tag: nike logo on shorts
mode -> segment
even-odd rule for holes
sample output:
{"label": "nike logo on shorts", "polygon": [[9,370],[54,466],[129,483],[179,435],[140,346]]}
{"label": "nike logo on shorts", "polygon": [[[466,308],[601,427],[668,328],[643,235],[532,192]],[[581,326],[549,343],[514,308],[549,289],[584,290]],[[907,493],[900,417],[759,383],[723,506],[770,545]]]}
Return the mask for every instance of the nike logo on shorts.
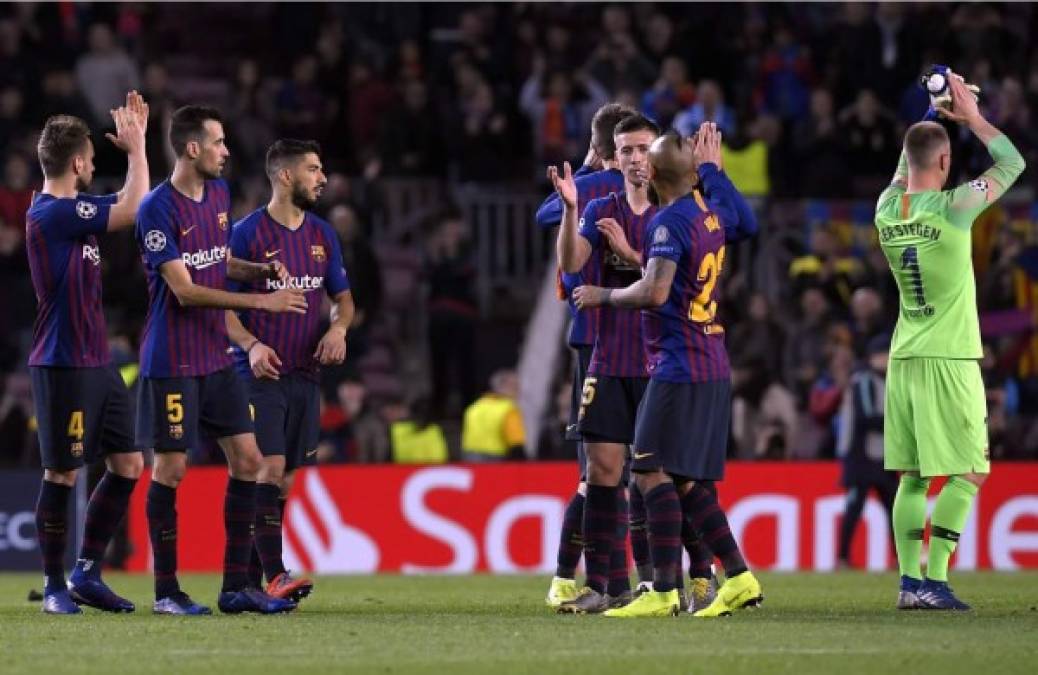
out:
{"label": "nike logo on shorts", "polygon": [[633,456],[634,460],[640,460],[645,459],[652,456],[654,453],[651,452],[647,453],[639,453],[635,452]]}

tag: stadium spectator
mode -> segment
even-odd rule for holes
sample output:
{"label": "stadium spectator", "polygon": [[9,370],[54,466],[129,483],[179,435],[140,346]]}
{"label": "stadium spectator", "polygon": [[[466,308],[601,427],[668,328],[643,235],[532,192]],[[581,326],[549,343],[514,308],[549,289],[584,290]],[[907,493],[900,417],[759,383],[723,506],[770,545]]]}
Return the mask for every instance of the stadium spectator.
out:
{"label": "stadium spectator", "polygon": [[851,298],[850,307],[851,325],[854,355],[859,359],[864,359],[867,355],[866,351],[869,344],[878,337],[885,333],[893,322],[892,318],[887,315],[882,299],[875,289],[868,287],[862,287],[855,290]]}
{"label": "stadium spectator", "polygon": [[787,122],[797,121],[805,117],[808,111],[811,84],[814,78],[809,50],[795,38],[792,28],[786,21],[780,21],[773,32],[772,44],[762,58],[759,73],[758,107]]}
{"label": "stadium spectator", "polygon": [[382,176],[435,176],[443,174],[443,131],[429,102],[427,86],[420,80],[412,78],[400,82],[401,97],[387,113],[380,130],[379,154]]}
{"label": "stadium spectator", "polygon": [[855,103],[842,111],[838,117],[842,134],[845,140],[845,152],[852,174],[852,194],[844,196],[867,197],[877,195],[890,180],[890,166],[895,165],[900,148],[900,142],[896,136],[893,119],[881,106],[874,92],[867,88],[858,93]]}
{"label": "stadium spectator", "polygon": [[671,127],[676,114],[691,105],[695,99],[695,88],[688,79],[687,67],[682,59],[676,56],[667,56],[663,60],[658,78],[652,88],[645,91],[641,99],[641,108],[643,113],[655,121],[664,129]]}
{"label": "stadium spectator", "polygon": [[691,136],[703,122],[708,121],[714,122],[725,136],[733,134],[737,128],[734,110],[725,104],[723,93],[719,84],[713,80],[707,79],[700,82],[696,90],[697,98],[696,102],[676,115],[673,122],[673,127],[684,136]]}
{"label": "stadium spectator", "polygon": [[[843,150],[843,133],[836,120],[832,95],[828,90],[819,88],[812,92],[810,100],[810,113],[808,117],[798,122],[794,129],[792,141],[796,159],[802,179],[801,195],[817,198],[834,198],[845,194],[849,173]],[[805,188],[809,194],[804,193]]]}
{"label": "stadium spectator", "polygon": [[474,296],[475,264],[466,227],[459,214],[447,212],[435,225],[426,245],[425,275],[428,286],[428,330],[432,375],[432,399],[437,407],[437,416],[441,417],[450,410],[457,410],[450,394],[455,391],[461,395],[461,406],[466,406],[477,396],[474,374],[474,353],[476,324],[478,313]]}
{"label": "stadium spectator", "polygon": [[442,464],[447,462],[449,458],[447,442],[441,426],[431,419],[432,407],[428,398],[422,397],[405,406],[402,418],[391,423],[389,428],[392,462],[399,464]]}
{"label": "stadium spectator", "polygon": [[462,457],[464,461],[481,463],[503,461],[509,459],[522,459],[525,434],[521,413],[516,402],[519,392],[518,374],[510,370],[499,370],[490,377],[490,390],[465,409],[462,433]]}
{"label": "stadium spectator", "polygon": [[894,499],[898,484],[896,473],[884,471],[883,433],[885,376],[890,346],[890,334],[876,335],[868,344],[866,364],[853,374],[842,393],[842,401],[839,415],[836,452],[842,463],[841,484],[847,490],[845,511],[841,525],[837,559],[840,567],[849,568],[851,547],[855,531],[870,490],[874,488],[889,517],[892,513]]}
{"label": "stadium spectator", "polygon": [[328,103],[324,95],[317,85],[318,63],[316,56],[309,54],[299,57],[293,64],[291,78],[284,83],[278,92],[275,105],[277,132],[280,137],[305,139],[322,138],[329,115]]}
{"label": "stadium spectator", "polygon": [[535,153],[539,164],[558,163],[565,159],[576,159],[587,144],[587,130],[594,112],[608,101],[609,93],[598,82],[582,71],[578,71],[576,78],[583,87],[586,96],[582,99],[575,90],[575,83],[567,71],[545,72],[544,59],[535,59],[534,70],[523,86],[520,95],[520,107],[527,116],[533,128]]}
{"label": "stadium spectator", "polygon": [[268,92],[264,90],[260,78],[259,64],[251,58],[245,58],[237,62],[230,98],[228,131],[230,135],[229,143],[235,154],[236,160],[244,166],[262,166],[266,149],[273,141],[275,137],[273,126],[273,103]]}
{"label": "stadium spectator", "polygon": [[77,59],[75,70],[80,91],[85,97],[91,109],[93,124],[104,127],[108,125],[109,111],[119,106],[123,100],[127,91],[138,89],[140,85],[139,71],[135,63],[117,43],[111,27],[103,23],[96,23],[90,27],[88,35],[88,50]]}
{"label": "stadium spectator", "polygon": [[457,163],[456,177],[458,181],[495,182],[503,180],[509,167],[507,160],[510,154],[510,145],[508,139],[509,124],[506,115],[497,108],[492,88],[485,82],[479,82],[467,96],[459,100],[457,113],[454,117],[453,133],[448,136],[448,145]]}
{"label": "stadium spectator", "polygon": [[815,287],[808,287],[799,295],[800,316],[789,333],[784,352],[784,365],[782,369],[788,388],[796,396],[800,410],[806,407],[808,392],[824,367],[824,344],[830,323],[829,312],[829,303],[821,290]]}
{"label": "stadium spectator", "polygon": [[795,289],[799,290],[810,286],[820,288],[836,314],[841,317],[845,315],[853,290],[863,276],[863,269],[860,261],[847,253],[833,227],[829,225],[818,225],[813,229],[810,239],[810,251],[792,261],[789,271]]}

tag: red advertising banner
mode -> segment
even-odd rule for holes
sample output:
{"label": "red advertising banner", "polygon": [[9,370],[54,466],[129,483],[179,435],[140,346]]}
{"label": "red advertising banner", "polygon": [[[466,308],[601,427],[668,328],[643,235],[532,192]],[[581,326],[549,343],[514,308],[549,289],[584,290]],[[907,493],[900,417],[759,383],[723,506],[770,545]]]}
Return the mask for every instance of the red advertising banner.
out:
{"label": "red advertising banner", "polygon": [[[391,466],[338,466],[300,471],[293,486],[285,515],[285,560],[290,569],[332,573],[400,572],[405,573],[552,572],[565,505],[576,486],[576,467],[567,463],[530,463],[493,465]],[[833,570],[840,520],[845,503],[835,463],[731,463],[719,491],[733,529],[752,567],[764,570]],[[1038,569],[1038,464],[999,464],[980,493],[953,560],[953,569]],[[192,468],[178,492],[180,570],[219,571],[223,550],[222,506],[227,474],[224,468]],[[894,559],[887,514],[877,500],[868,501],[852,553],[855,565],[876,570],[888,569]],[[150,569],[150,550],[144,508],[147,485],[136,488],[129,522],[135,553],[129,563],[133,570]],[[931,488],[931,507],[938,487]]]}

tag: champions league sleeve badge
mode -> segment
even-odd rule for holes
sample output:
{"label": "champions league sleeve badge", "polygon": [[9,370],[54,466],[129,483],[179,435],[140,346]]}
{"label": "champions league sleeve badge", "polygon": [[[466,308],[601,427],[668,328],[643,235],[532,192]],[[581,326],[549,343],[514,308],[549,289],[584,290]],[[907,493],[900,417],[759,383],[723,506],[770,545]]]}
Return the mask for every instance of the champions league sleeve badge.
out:
{"label": "champions league sleeve badge", "polygon": [[84,201],[77,201],[75,208],[77,215],[82,218],[88,220],[96,216],[98,209],[97,205]]}
{"label": "champions league sleeve badge", "polygon": [[147,250],[153,252],[158,252],[164,250],[166,246],[166,238],[164,233],[159,230],[151,230],[145,234],[144,243]]}

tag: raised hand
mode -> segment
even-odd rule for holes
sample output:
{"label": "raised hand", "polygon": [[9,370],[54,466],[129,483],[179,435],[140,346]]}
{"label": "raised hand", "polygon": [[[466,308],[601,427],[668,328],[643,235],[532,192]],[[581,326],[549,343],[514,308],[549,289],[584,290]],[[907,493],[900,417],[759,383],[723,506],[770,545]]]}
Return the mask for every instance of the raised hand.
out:
{"label": "raised hand", "polygon": [[949,71],[948,82],[952,105],[948,108],[943,106],[938,108],[938,114],[957,123],[967,124],[980,116],[977,96],[965,82],[962,77]]}
{"label": "raised hand", "polygon": [[706,163],[714,163],[720,170],[722,166],[721,143],[721,133],[714,122],[703,122],[694,138],[693,155],[697,166]]}
{"label": "raised hand", "polygon": [[111,111],[116,130],[115,135],[106,132],[106,138],[122,151],[128,154],[144,151],[145,142],[144,131],[138,122],[135,115],[125,107],[119,107]]}
{"label": "raised hand", "polygon": [[135,89],[127,93],[126,108],[136,119],[144,134],[146,134],[148,121],[150,110],[148,105],[140,94]]}
{"label": "raised hand", "polygon": [[560,177],[557,167],[553,165],[548,167],[547,172],[548,179],[552,182],[554,188],[565,205],[570,208],[576,208],[577,204],[577,190],[571,167],[569,162],[564,162],[563,169],[563,173]]}

